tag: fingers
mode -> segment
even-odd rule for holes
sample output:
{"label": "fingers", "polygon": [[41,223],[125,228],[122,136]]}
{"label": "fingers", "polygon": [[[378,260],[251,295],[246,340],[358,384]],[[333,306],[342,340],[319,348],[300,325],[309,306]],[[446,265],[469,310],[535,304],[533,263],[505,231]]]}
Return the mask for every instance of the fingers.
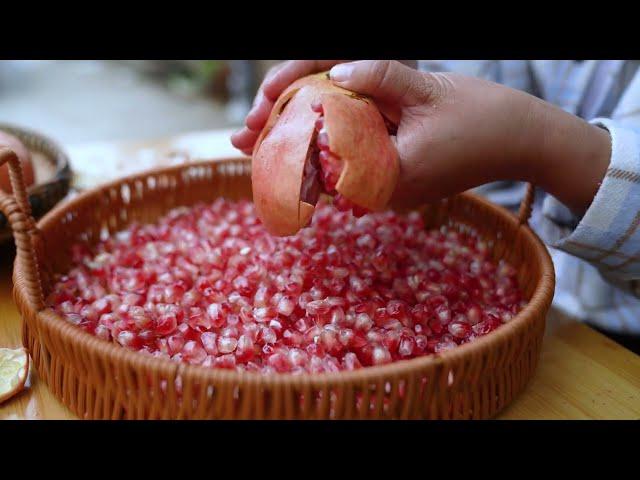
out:
{"label": "fingers", "polygon": [[253,147],[258,137],[260,132],[252,130],[244,126],[242,129],[234,133],[231,137],[231,141],[234,147],[242,151],[245,155],[251,156],[252,154]]}
{"label": "fingers", "polygon": [[278,71],[264,82],[264,92],[266,97],[274,102],[284,90],[292,83],[298,79],[308,75],[326,70],[337,64],[345,61],[343,60],[296,60],[285,62]]}
{"label": "fingers", "polygon": [[245,122],[245,125],[250,129],[256,131],[260,131],[266,123],[274,105],[273,101],[267,99],[264,95],[263,90],[259,90],[254,101],[254,105],[251,110],[247,115]]}
{"label": "fingers", "polygon": [[370,96],[385,103],[394,104],[404,107],[409,107],[429,102],[438,94],[439,85],[434,76],[421,73],[397,61],[381,60],[365,60],[333,66],[330,72],[331,79],[338,85],[347,89]]}
{"label": "fingers", "polygon": [[231,136],[231,143],[246,154],[250,155],[256,140],[268,119],[275,102],[282,92],[292,83],[301,77],[328,69],[342,61],[336,60],[292,60],[277,65],[270,69],[258,90],[252,107],[245,120],[245,127]]}
{"label": "fingers", "polygon": [[292,83],[304,76],[327,69],[340,62],[333,60],[296,60],[284,62],[272,68],[266,76],[259,89],[252,109],[247,116],[246,125],[253,130],[261,130],[264,126],[267,120],[275,102],[283,91]]}

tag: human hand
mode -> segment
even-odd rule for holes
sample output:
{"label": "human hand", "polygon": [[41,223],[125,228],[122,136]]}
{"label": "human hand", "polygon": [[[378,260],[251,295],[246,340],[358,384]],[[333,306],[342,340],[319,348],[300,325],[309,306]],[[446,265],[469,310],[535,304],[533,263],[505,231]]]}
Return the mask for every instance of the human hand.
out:
{"label": "human hand", "polygon": [[400,160],[400,175],[393,199],[393,204],[407,206],[437,200],[482,184],[498,180],[522,180],[536,183],[578,213],[584,211],[590,204],[609,163],[611,147],[609,133],[533,96],[492,82],[450,73],[422,73],[394,61],[361,61],[333,66],[330,76],[336,85],[371,97],[380,105],[392,105],[400,110],[400,121],[395,140]]}
{"label": "human hand", "polygon": [[[292,83],[302,77],[327,70],[340,63],[347,62],[344,60],[291,60],[279,64],[271,68],[267,73],[257,92],[251,111],[247,115],[244,127],[232,135],[231,140],[233,145],[247,155],[251,155],[255,143],[270,114],[275,102],[283,91]],[[403,64],[409,66],[416,66],[418,62],[406,59]]]}
{"label": "human hand", "polygon": [[283,91],[294,81],[308,75],[326,70],[343,61],[333,60],[290,60],[274,66],[267,73],[256,94],[252,108],[246,118],[244,127],[232,135],[231,140],[233,145],[247,155],[251,155],[255,143],[270,114],[275,102]]}

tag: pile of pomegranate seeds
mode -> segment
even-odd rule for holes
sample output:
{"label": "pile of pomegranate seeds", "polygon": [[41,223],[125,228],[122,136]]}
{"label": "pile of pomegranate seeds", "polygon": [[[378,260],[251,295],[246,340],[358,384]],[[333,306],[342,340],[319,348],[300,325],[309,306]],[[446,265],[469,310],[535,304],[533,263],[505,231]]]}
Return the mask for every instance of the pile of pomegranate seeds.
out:
{"label": "pile of pomegranate seeds", "polygon": [[59,276],[47,303],[68,320],[98,337],[144,353],[204,366],[262,372],[318,373],[350,370],[441,352],[485,335],[511,319],[524,305],[513,268],[502,261],[498,266],[489,261],[488,245],[471,232],[462,233],[445,228],[427,231],[418,212],[402,215],[391,212],[368,214],[358,219],[323,202],[318,205],[311,226],[288,238],[273,237],[261,226],[251,202],[234,202],[220,199],[209,205],[175,209],[154,225],[135,225],[98,244],[92,252],[82,244],[73,246],[73,267],[66,276]]}

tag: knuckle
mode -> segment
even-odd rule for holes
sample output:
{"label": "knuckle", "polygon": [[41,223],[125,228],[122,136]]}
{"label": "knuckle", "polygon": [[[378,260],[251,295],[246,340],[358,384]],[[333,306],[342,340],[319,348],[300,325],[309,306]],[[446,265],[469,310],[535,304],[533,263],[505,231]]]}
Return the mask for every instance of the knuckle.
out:
{"label": "knuckle", "polygon": [[378,60],[373,62],[371,66],[372,87],[374,91],[380,90],[391,80],[390,77],[392,65],[392,61],[388,60]]}
{"label": "knuckle", "polygon": [[453,82],[446,74],[429,72],[422,75],[422,80],[416,89],[415,93],[417,103],[436,102],[446,97],[453,87]]}

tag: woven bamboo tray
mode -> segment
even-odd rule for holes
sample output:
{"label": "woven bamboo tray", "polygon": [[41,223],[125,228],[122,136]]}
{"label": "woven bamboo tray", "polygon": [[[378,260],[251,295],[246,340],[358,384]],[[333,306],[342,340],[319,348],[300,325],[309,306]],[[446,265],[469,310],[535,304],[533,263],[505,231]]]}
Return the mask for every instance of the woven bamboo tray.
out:
{"label": "woven bamboo tray", "polygon": [[[554,271],[545,247],[527,225],[534,190],[530,187],[518,217],[475,196],[466,193],[422,209],[428,228],[445,223],[474,225],[485,238],[494,240],[493,257],[508,259],[519,271],[518,277],[529,303],[515,318],[488,335],[444,353],[355,371],[314,375],[266,375],[193,366],[142,355],[99,339],[75,327],[44,306],[43,297],[50,291],[54,272],[63,272],[70,266],[69,246],[79,239],[90,243],[125,227],[130,221],[152,222],[172,207],[212,201],[220,195],[232,199],[251,196],[250,163],[246,158],[178,166],[132,176],[83,193],[51,211],[35,225],[21,183],[18,162],[12,161],[12,181],[15,197],[0,193],[0,208],[10,220],[18,249],[14,269],[15,299],[23,319],[23,344],[28,348],[41,379],[47,383],[53,394],[81,418],[102,419],[175,419],[190,418],[241,419],[390,419],[394,418],[473,419],[491,418],[515,398],[533,375],[539,356],[546,316],[554,291]],[[0,163],[16,157],[7,149],[0,151]]]}

